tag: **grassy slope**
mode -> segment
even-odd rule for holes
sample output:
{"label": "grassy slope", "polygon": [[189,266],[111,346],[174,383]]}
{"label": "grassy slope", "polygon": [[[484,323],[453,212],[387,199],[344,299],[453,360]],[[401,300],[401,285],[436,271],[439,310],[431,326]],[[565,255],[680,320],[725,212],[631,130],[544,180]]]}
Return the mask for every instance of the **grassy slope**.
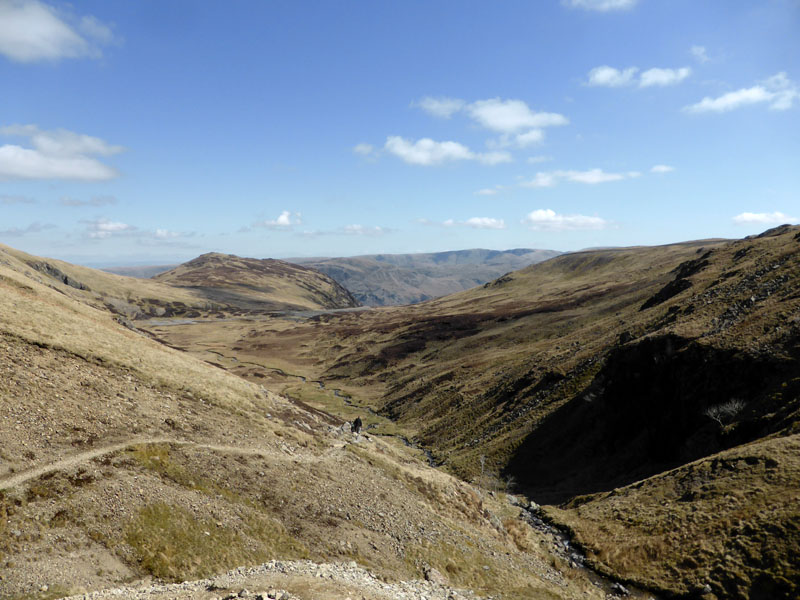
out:
{"label": "grassy slope", "polygon": [[707,584],[718,598],[794,598],[798,592],[800,517],[797,508],[800,504],[800,434],[756,441],[680,467],[610,492],[578,497],[562,508],[547,507],[550,517],[570,528],[575,538],[587,551],[594,564],[606,571],[619,574],[643,586],[671,589],[682,594],[701,593]]}
{"label": "grassy slope", "polygon": [[[514,517],[509,508],[442,473],[428,470],[404,451],[378,441],[349,445],[331,429],[337,420],[302,409],[235,376],[121,327],[110,313],[75,300],[50,279],[44,279],[8,253],[0,266],[0,423],[3,462],[0,474],[0,595],[34,597],[113,585],[151,575],[173,580],[197,577],[272,558],[310,557],[319,560],[356,560],[388,578],[420,577],[425,563],[437,567],[453,584],[520,597],[575,598],[598,594],[584,579],[564,579],[532,532],[511,535],[499,521]],[[70,457],[75,461],[3,490],[3,482]]]}
{"label": "grassy slope", "polygon": [[339,258],[317,259],[297,259],[298,263],[313,267],[327,274],[346,287],[364,304],[374,306],[410,304],[462,291],[482,284],[506,273],[555,256],[559,252],[546,250],[495,251],[477,249],[469,250],[422,254],[373,255]]}
{"label": "grassy slope", "polygon": [[154,277],[155,281],[199,290],[209,297],[257,309],[264,303],[272,304],[276,308],[311,309],[330,309],[354,307],[358,305],[349,292],[323,273],[313,269],[273,259],[254,259],[214,253],[208,253]]}
{"label": "grassy slope", "polygon": [[[450,468],[466,478],[479,476],[482,455],[486,455],[485,469],[516,476],[534,496],[564,499],[579,492],[647,489],[650,496],[665,498],[661,512],[644,510],[644,492],[624,491],[625,509],[610,510],[602,494],[562,513],[582,538],[616,573],[682,593],[705,581],[721,596],[748,597],[792,597],[798,578],[797,563],[761,561],[775,535],[789,548],[800,546],[796,523],[797,455],[785,451],[769,484],[768,502],[729,502],[727,490],[752,489],[765,484],[754,470],[707,467],[705,485],[715,493],[679,504],[681,510],[668,510],[674,481],[656,474],[696,459],[718,466],[740,445],[779,436],[763,448],[790,447],[798,420],[800,377],[800,233],[796,226],[733,242],[709,241],[652,248],[602,250],[566,255],[509,275],[481,288],[420,305],[348,315],[324,316],[288,328],[276,323],[230,334],[235,354],[257,362],[274,353],[309,377],[321,376],[396,420],[400,428],[422,440]],[[663,537],[657,551],[640,551],[627,563],[615,549],[627,531],[640,544],[653,528],[668,528],[672,518],[685,519],[687,535],[697,535],[705,550],[689,561],[683,537]],[[744,406],[716,422],[705,412],[734,399]],[[733,547],[730,577],[723,575],[726,549]],[[750,530],[726,525],[752,517]],[[599,522],[616,534],[606,536],[593,533]],[[647,487],[624,487],[649,475]]]}
{"label": "grassy slope", "polygon": [[210,255],[179,266],[155,279],[139,279],[117,275],[52,259],[45,259],[27,254],[0,244],[0,261],[75,299],[99,308],[104,308],[130,319],[179,316],[189,317],[242,315],[280,310],[307,310],[351,307],[357,304],[346,290],[322,273],[278,261],[246,259],[225,255]]}

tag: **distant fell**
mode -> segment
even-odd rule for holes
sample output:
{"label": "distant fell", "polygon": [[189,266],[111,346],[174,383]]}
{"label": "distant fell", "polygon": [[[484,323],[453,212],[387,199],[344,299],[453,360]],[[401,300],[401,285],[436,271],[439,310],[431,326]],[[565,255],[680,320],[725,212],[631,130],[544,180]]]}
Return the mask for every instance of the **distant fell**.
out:
{"label": "distant fell", "polygon": [[360,304],[348,291],[331,278],[315,269],[275,259],[258,259],[218,253],[208,253],[155,276],[152,280],[178,287],[192,288],[201,292],[208,299],[222,303],[229,303],[244,307],[257,307],[267,301],[298,307],[331,309],[356,307]]}
{"label": "distant fell", "polygon": [[326,274],[345,287],[364,305],[375,306],[413,304],[454,293],[482,285],[505,274],[557,256],[560,252],[552,250],[518,248],[509,250],[472,249],[431,253],[393,254],[379,254],[334,258],[293,258],[288,261],[314,268]]}
{"label": "distant fell", "polygon": [[177,267],[177,264],[169,264],[167,265],[153,265],[131,266],[110,267],[101,269],[106,272],[124,276],[144,279],[151,278],[161,273],[168,271]]}

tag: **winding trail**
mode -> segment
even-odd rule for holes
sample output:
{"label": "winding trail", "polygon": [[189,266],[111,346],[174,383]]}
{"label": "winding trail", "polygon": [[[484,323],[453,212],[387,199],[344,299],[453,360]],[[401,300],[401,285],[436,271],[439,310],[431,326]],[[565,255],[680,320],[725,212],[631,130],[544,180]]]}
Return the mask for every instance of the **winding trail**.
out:
{"label": "winding trail", "polygon": [[174,442],[168,438],[136,438],[115,444],[97,448],[69,456],[65,458],[39,466],[33,467],[0,480],[0,490],[12,488],[49,473],[68,469],[98,457],[113,453],[135,445]]}
{"label": "winding trail", "polygon": [[[50,473],[69,469],[99,457],[114,453],[138,445],[149,445],[166,443],[178,446],[186,446],[230,454],[237,454],[253,456],[265,456],[269,455],[273,457],[288,458],[301,462],[309,462],[321,459],[323,456],[304,456],[282,453],[272,448],[253,448],[199,443],[180,439],[160,437],[147,437],[145,438],[135,438],[113,444],[95,448],[87,451],[71,455],[59,460],[33,467],[7,477],[0,479],[0,490],[5,490],[17,487],[29,481]],[[327,453],[344,447],[345,443],[334,443]]]}

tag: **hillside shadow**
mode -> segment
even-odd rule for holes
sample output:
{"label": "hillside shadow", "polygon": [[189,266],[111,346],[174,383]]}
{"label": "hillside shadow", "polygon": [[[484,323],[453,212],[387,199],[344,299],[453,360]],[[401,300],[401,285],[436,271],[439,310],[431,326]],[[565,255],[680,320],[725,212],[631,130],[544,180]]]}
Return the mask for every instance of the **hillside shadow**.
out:
{"label": "hillside shadow", "polygon": [[[616,349],[588,387],[549,416],[528,436],[509,462],[504,475],[514,477],[528,494],[539,502],[558,504],[578,495],[607,491],[769,433],[776,425],[775,411],[780,409],[780,394],[770,394],[791,376],[798,376],[797,362],[769,358],[757,359],[740,352],[717,349],[671,335],[646,340]],[[711,408],[735,399],[744,405],[722,425],[705,413]]]}

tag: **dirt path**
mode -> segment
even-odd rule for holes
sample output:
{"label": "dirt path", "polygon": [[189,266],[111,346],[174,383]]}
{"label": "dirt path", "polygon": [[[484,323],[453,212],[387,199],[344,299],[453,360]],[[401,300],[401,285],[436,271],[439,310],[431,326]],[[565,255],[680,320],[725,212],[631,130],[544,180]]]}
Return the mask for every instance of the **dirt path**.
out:
{"label": "dirt path", "polygon": [[[150,437],[148,438],[136,438],[114,444],[95,448],[52,462],[30,468],[0,480],[0,490],[13,488],[46,474],[71,468],[99,457],[117,452],[136,445],[148,445],[166,443],[182,446],[190,446],[196,448],[231,454],[240,454],[254,456],[258,455],[287,456],[278,452],[274,449],[265,447],[259,448],[196,443],[188,440],[160,437]],[[302,457],[294,455],[288,455],[296,460],[305,461],[318,459],[322,457]],[[344,447],[342,443],[333,445],[329,451]]]}

